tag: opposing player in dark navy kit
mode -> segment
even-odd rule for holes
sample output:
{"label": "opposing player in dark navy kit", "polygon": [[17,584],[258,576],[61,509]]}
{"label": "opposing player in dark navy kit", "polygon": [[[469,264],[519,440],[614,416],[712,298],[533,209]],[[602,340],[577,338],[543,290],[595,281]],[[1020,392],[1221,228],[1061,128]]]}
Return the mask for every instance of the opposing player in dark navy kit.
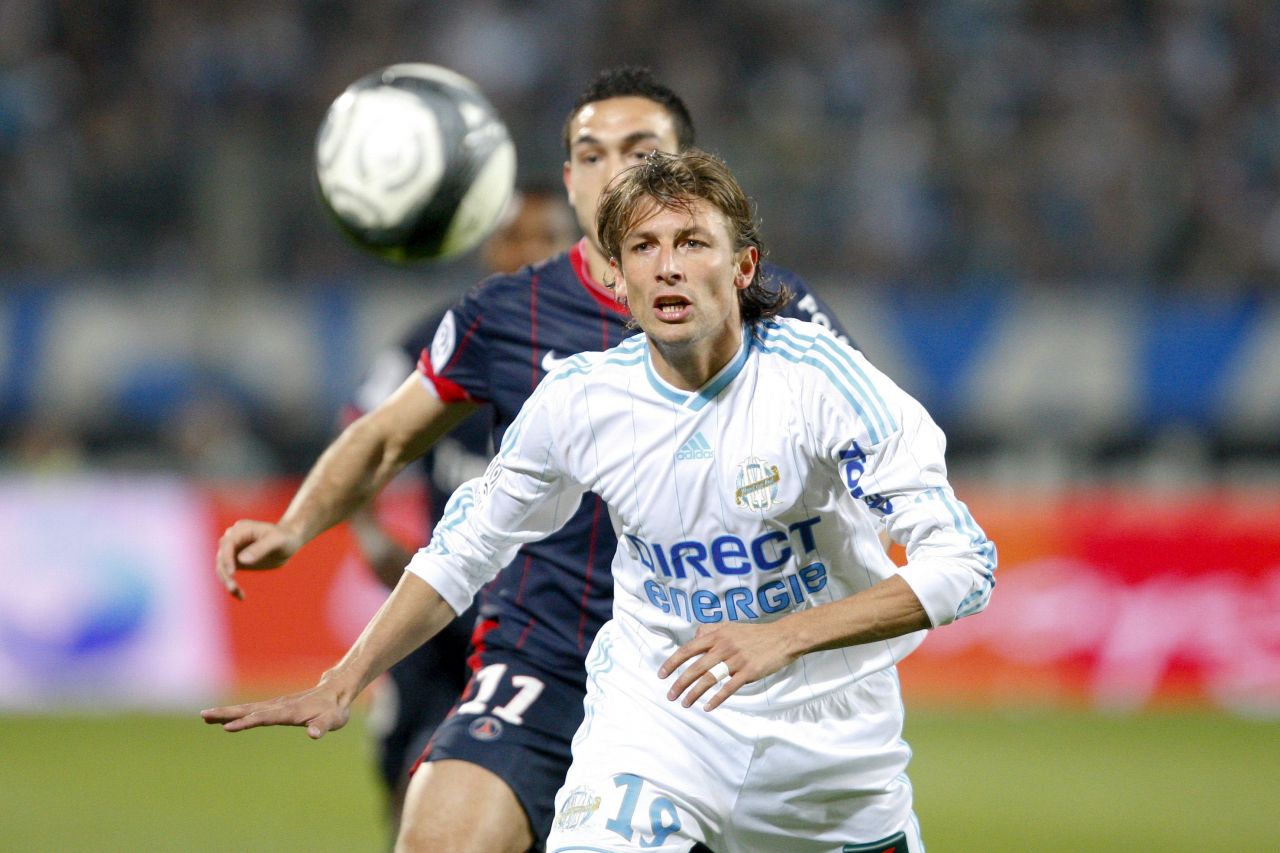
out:
{"label": "opposing player in dark navy kit", "polygon": [[[377,766],[383,781],[393,838],[398,829],[400,813],[410,772],[439,723],[446,717],[466,685],[470,673],[465,661],[478,607],[473,606],[434,638],[394,666],[379,685],[368,723],[377,743]],[[551,185],[525,185],[518,190],[503,221],[481,249],[482,262],[489,273],[510,273],[569,247],[576,239],[576,223],[560,189]],[[418,460],[425,501],[427,538],[452,492],[464,481],[482,473],[493,454],[490,410],[482,409],[467,419]],[[446,313],[438,310],[421,319],[400,341],[378,354],[343,414],[343,427],[382,403],[413,370],[421,353],[428,348]],[[358,508],[350,520],[361,551],[373,572],[389,589],[395,586],[413,553],[387,529],[373,505]]]}
{"label": "opposing player in dark navy kit", "polygon": [[[551,367],[579,352],[604,350],[633,334],[627,312],[603,283],[609,265],[593,225],[600,194],[613,177],[655,151],[681,151],[693,145],[693,124],[680,98],[641,69],[622,68],[603,73],[579,98],[565,126],[564,184],[585,238],[568,251],[509,276],[494,276],[481,283],[448,313],[415,372],[388,400],[351,425],[323,454],[278,523],[242,520],[227,530],[218,546],[217,569],[230,592],[241,596],[236,569],[275,568],[322,531],[352,514],[399,471],[483,403],[492,406],[496,446],[527,398]],[[409,785],[398,842],[399,849],[442,851],[522,851],[542,844],[551,826],[555,795],[570,762],[570,741],[583,717],[584,657],[600,625],[612,615],[611,561],[616,544],[608,513],[599,498],[588,494],[575,516],[555,535],[522,549],[484,595],[470,659],[474,675],[450,717],[439,727]],[[763,277],[774,286],[787,286],[796,296],[783,314],[832,325],[832,313],[792,274],[766,264]]]}

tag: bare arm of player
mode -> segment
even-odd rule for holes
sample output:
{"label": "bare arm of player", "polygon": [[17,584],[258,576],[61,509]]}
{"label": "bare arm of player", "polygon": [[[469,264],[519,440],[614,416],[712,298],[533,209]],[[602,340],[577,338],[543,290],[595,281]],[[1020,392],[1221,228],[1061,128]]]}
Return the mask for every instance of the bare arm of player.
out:
{"label": "bare arm of player", "polygon": [[347,517],[366,502],[411,461],[418,457],[474,410],[475,406],[468,403],[445,404],[423,385],[423,379],[415,371],[385,402],[349,425],[321,455],[278,522],[241,519],[228,528],[219,541],[215,564],[218,576],[231,594],[242,599],[245,595],[234,577],[239,569],[269,569],[279,567],[315,536]]}
{"label": "bare arm of player", "polygon": [[349,718],[350,705],[365,687],[394,664],[437,633],[456,617],[455,612],[425,580],[405,572],[399,583],[344,657],[323,675],[316,686],[307,690],[270,700],[206,709],[201,712],[204,722],[223,725],[224,730],[233,732],[268,725],[306,726],[309,737],[314,739],[344,726]]}
{"label": "bare arm of player", "polygon": [[724,679],[724,666],[718,673],[711,671],[723,662],[729,673],[720,690],[704,705],[707,711],[713,710],[744,686],[774,673],[806,653],[884,640],[932,627],[928,615],[914,591],[900,575],[894,575],[850,597],[791,614],[770,624],[726,622],[700,627],[694,639],[681,646],[657,671],[664,680],[686,662],[694,661],[673,684],[667,697],[674,701],[683,696],[682,705],[689,707]]}

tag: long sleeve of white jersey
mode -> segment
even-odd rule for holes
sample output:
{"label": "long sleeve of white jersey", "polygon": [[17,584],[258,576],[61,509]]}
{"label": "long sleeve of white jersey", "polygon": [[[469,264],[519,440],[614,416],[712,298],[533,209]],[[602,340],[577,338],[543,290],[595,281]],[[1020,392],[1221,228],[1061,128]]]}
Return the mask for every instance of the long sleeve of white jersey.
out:
{"label": "long sleeve of white jersey", "polygon": [[[834,455],[846,489],[884,523],[892,539],[905,547],[908,563],[897,571],[916,593],[935,628],[983,610],[987,604],[995,584],[996,550],[948,483],[944,456],[946,438],[922,406],[857,354],[850,351],[854,381],[844,389],[845,397],[829,388],[818,389],[826,414],[815,428],[829,452]],[[846,405],[847,397],[853,397],[856,406]]]}
{"label": "long sleeve of white jersey", "polygon": [[520,545],[547,537],[566,523],[580,504],[585,488],[564,475],[550,414],[544,385],[532,396],[506,434],[502,446],[482,477],[469,480],[458,488],[448,502],[429,544],[416,553],[406,568],[428,582],[458,614],[469,607],[479,589],[513,560]]}

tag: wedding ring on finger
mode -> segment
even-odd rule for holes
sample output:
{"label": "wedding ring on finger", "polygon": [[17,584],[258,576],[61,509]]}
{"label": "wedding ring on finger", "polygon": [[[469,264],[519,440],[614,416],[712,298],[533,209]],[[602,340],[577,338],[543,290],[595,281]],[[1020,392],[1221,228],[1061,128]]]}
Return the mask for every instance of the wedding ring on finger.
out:
{"label": "wedding ring on finger", "polygon": [[721,661],[711,667],[707,672],[718,682],[728,679],[731,675],[727,662]]}

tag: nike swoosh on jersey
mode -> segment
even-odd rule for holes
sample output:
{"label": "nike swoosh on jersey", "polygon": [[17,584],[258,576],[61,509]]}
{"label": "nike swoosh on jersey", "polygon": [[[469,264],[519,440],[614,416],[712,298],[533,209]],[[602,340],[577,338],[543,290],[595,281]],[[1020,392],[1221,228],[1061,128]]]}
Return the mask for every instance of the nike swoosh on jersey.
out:
{"label": "nike swoosh on jersey", "polygon": [[541,366],[544,372],[551,372],[555,367],[571,358],[573,356],[563,357],[556,357],[554,350],[549,350],[544,356],[541,362]]}

